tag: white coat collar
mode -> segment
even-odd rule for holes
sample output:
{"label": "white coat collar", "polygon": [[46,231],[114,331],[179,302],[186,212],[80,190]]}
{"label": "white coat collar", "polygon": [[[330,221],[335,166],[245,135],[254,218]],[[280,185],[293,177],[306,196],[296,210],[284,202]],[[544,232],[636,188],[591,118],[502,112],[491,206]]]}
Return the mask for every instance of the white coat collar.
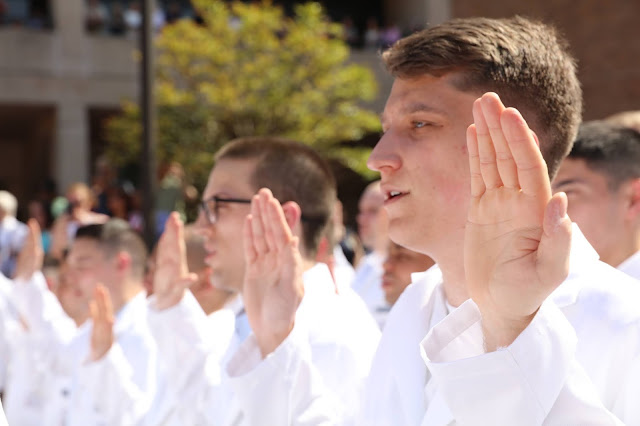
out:
{"label": "white coat collar", "polygon": [[[404,414],[401,418],[405,419],[409,424],[420,424],[426,409],[424,394],[424,387],[427,381],[427,370],[419,350],[419,343],[429,330],[433,321],[438,322],[446,315],[446,308],[441,283],[441,272],[438,267],[433,267],[425,273],[413,274],[412,279],[417,278],[405,292],[391,310],[383,334],[382,340],[387,340],[384,344],[384,352],[377,354],[376,357],[384,357],[383,365],[392,366],[392,379],[395,383],[394,386],[402,392],[401,402]],[[380,401],[382,405],[389,401]],[[442,314],[442,318],[437,317]]]}
{"label": "white coat collar", "polygon": [[114,333],[117,334],[138,325],[142,322],[146,321],[147,311],[146,291],[141,291],[125,304],[115,316]]}
{"label": "white coat collar", "polygon": [[574,222],[572,232],[569,274],[567,278],[549,297],[557,307],[563,308],[576,302],[579,293],[582,285],[580,278],[587,274],[598,264],[599,256],[595,250],[589,243],[577,225]]}
{"label": "white coat collar", "polygon": [[623,262],[616,268],[626,274],[636,279],[640,279],[640,251],[638,251]]}

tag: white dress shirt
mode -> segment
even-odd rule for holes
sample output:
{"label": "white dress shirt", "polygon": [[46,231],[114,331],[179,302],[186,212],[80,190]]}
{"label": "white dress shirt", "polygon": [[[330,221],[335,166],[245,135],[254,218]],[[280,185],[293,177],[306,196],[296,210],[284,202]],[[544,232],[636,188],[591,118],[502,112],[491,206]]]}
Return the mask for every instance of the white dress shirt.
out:
{"label": "white dress shirt", "polygon": [[372,252],[364,257],[356,269],[354,278],[351,287],[361,297],[372,314],[375,314],[379,308],[387,306],[384,296],[384,292],[382,288],[382,277],[384,272],[383,267],[385,259],[383,254],[376,252]]}

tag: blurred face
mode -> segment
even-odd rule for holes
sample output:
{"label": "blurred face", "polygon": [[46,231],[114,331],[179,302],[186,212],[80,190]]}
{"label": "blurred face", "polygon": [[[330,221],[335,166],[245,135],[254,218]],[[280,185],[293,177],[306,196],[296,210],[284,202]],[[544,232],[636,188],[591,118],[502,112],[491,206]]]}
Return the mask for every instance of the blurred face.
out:
{"label": "blurred face", "polygon": [[112,212],[113,216],[117,217],[126,218],[127,208],[126,201],[124,197],[117,192],[113,191],[108,194],[107,201],[107,205],[108,209]]}
{"label": "blurred face", "polygon": [[[243,246],[243,228],[246,216],[250,213],[250,204],[232,203],[218,203],[216,223],[209,224],[201,210],[198,223],[203,230],[205,237],[205,248],[207,252],[206,263],[212,270],[211,282],[218,288],[237,292],[241,290],[243,281],[245,265]],[[203,194],[203,201],[215,196],[222,198],[249,199],[257,192],[248,181],[255,168],[255,160],[240,160],[224,159],[217,162],[210,175],[208,183]]]}
{"label": "blurred face", "polygon": [[70,209],[72,205],[74,216],[78,209],[79,210],[90,210],[91,206],[89,195],[83,190],[79,189],[69,190],[66,196],[70,206]]}
{"label": "blurred face", "polygon": [[433,266],[434,262],[430,257],[410,250],[402,247],[394,243],[389,243],[388,255],[383,265],[384,272],[382,280],[382,287],[388,304],[393,305],[407,286],[411,283],[411,274],[417,272],[422,272]]}
{"label": "blurred face", "polygon": [[47,230],[47,221],[44,209],[42,203],[35,201],[31,201],[28,206],[29,213],[29,217],[35,219],[39,225],[42,230]]}
{"label": "blurred face", "polygon": [[70,318],[78,325],[82,324],[89,316],[88,302],[85,300],[80,292],[75,290],[70,284],[66,265],[62,265],[60,271],[57,288],[56,288],[55,293],[63,309]]}
{"label": "blurred face", "polygon": [[600,256],[603,261],[615,267],[623,260],[634,253],[623,254],[621,260],[616,253],[626,240],[633,237],[631,231],[625,227],[625,218],[630,201],[626,191],[629,187],[623,183],[615,192],[609,188],[607,178],[604,174],[591,170],[583,159],[565,158],[552,184],[553,192],[566,192],[568,199],[568,214],[572,221],[577,223],[584,235]]}
{"label": "blurred face", "polygon": [[72,245],[67,260],[67,271],[66,278],[75,296],[79,299],[79,303],[88,310],[89,301],[93,298],[93,293],[97,284],[101,283],[108,289],[112,289],[117,281],[116,271],[117,267],[115,257],[112,259],[108,259],[100,248],[97,242],[88,238],[76,238]]}
{"label": "blurred face", "polygon": [[378,230],[377,225],[383,208],[384,198],[383,194],[379,191],[373,190],[367,190],[360,198],[358,206],[358,214],[356,218],[358,226],[358,232],[364,246],[371,249],[375,246],[376,240],[376,234]]}
{"label": "blurred face", "polygon": [[[381,173],[381,187],[385,200],[384,204],[389,218],[389,234],[392,240],[414,250],[426,253],[437,259],[444,252],[456,250],[463,242],[469,198],[469,170],[466,143],[466,129],[472,122],[472,105],[478,94],[459,91],[450,82],[455,73],[449,73],[441,77],[426,75],[411,79],[396,79],[382,115],[383,135],[370,156],[368,167]],[[457,253],[448,256],[455,258]]]}

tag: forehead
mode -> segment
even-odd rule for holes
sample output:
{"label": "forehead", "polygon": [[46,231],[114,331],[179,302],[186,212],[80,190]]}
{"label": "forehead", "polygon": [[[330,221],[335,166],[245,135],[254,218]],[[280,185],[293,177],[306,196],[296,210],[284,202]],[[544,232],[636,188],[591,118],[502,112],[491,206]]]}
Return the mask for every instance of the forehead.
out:
{"label": "forehead", "polygon": [[450,72],[440,76],[426,74],[416,77],[395,79],[381,118],[383,122],[391,116],[398,114],[404,115],[416,112],[425,112],[441,115],[453,120],[457,118],[458,110],[468,110],[470,118],[472,103],[481,93],[463,91],[457,88],[454,83],[463,77],[458,72]]}
{"label": "forehead", "polygon": [[99,257],[102,257],[102,252],[99,245],[96,241],[89,238],[78,238],[73,241],[69,254],[69,261],[70,263],[92,259]]}
{"label": "forehead", "polygon": [[253,195],[257,190],[251,183],[251,179],[256,167],[256,160],[252,159],[222,159],[217,161],[210,174],[203,198],[208,198],[214,195],[223,195],[237,197],[248,197]]}
{"label": "forehead", "polygon": [[583,182],[596,180],[600,181],[600,180],[604,181],[608,178],[604,173],[590,168],[585,160],[580,158],[565,158],[563,161],[553,182],[554,185],[559,185],[564,183],[568,183],[569,180],[573,181],[576,180]]}

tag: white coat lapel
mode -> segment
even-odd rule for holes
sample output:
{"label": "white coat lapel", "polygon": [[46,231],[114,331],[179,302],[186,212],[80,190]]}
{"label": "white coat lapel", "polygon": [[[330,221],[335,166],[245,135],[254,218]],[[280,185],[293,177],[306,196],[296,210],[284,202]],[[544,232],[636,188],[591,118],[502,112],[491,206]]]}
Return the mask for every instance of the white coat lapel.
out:
{"label": "white coat lapel", "polygon": [[446,307],[439,300],[441,276],[439,269],[433,268],[412,285],[415,287],[410,295],[414,304],[419,304],[418,309],[408,309],[403,312],[396,312],[404,317],[404,321],[400,322],[396,321],[394,325],[402,324],[403,329],[390,330],[393,334],[395,340],[392,345],[394,349],[393,358],[387,365],[395,365],[393,377],[398,389],[403,391],[402,399],[404,418],[409,419],[411,424],[420,424],[425,411],[424,387],[428,380],[428,372],[420,353],[420,343],[429,331],[437,305],[442,304],[444,309],[443,319],[446,314]]}

